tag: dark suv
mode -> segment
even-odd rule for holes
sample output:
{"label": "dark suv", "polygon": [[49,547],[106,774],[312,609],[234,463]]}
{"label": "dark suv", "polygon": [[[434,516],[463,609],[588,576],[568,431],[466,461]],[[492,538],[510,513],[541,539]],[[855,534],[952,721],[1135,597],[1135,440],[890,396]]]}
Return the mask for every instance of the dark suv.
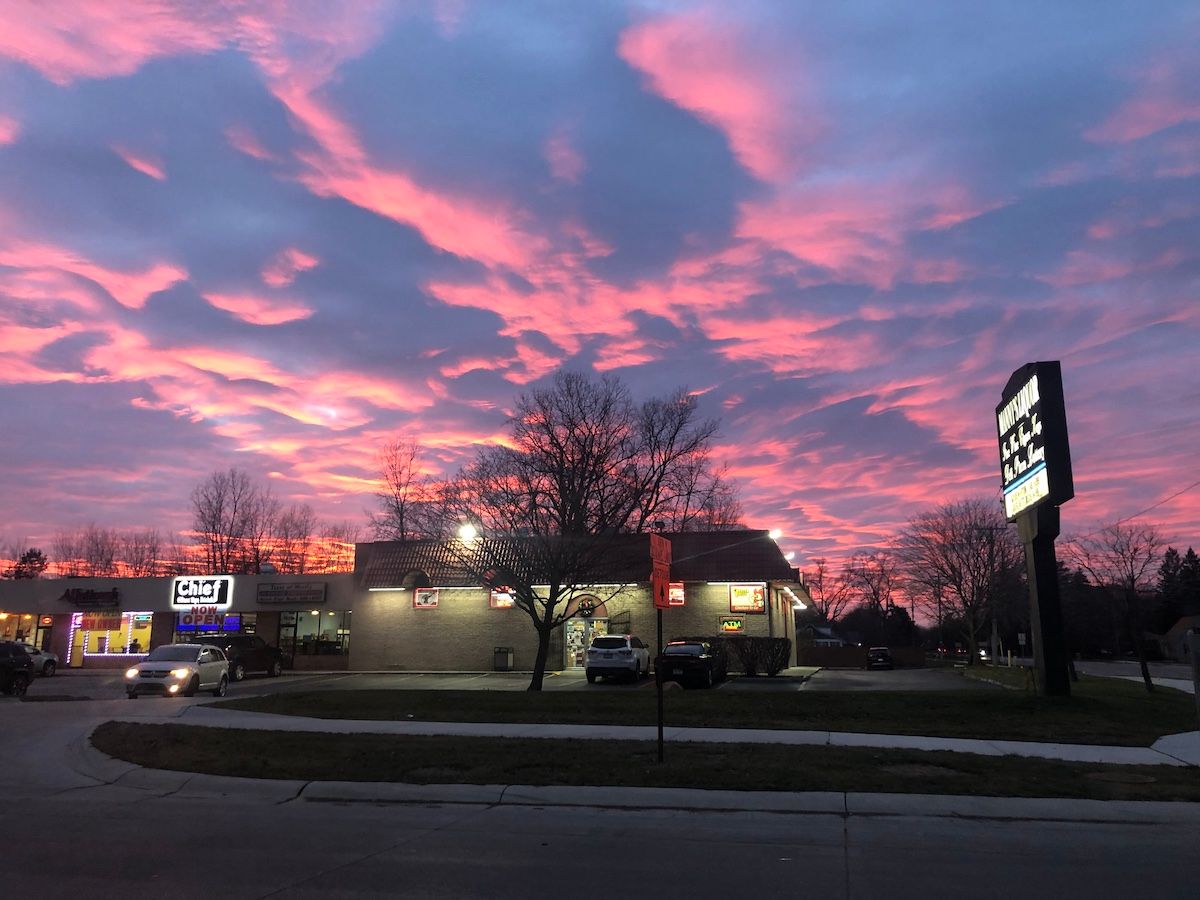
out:
{"label": "dark suv", "polygon": [[20,644],[12,641],[0,641],[0,693],[20,697],[24,696],[33,676],[35,663]]}
{"label": "dark suv", "polygon": [[206,644],[218,647],[223,650],[229,661],[229,676],[231,681],[242,681],[248,672],[263,672],[272,677],[280,676],[282,669],[282,656],[279,648],[266,644],[258,635],[229,634],[200,636],[189,640],[195,643]]}

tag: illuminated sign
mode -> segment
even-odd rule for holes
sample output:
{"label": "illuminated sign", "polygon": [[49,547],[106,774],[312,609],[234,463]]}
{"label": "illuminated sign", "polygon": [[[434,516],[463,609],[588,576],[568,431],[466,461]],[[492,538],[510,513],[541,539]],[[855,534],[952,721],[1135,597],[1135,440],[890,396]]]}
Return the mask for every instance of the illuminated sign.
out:
{"label": "illuminated sign", "polygon": [[122,616],[120,610],[115,609],[107,611],[91,611],[83,613],[81,617],[80,626],[84,631],[119,631],[122,626]]}
{"label": "illuminated sign", "polygon": [[490,608],[501,609],[512,608],[516,606],[516,601],[509,587],[505,586],[492,589],[489,594],[489,604]]}
{"label": "illuminated sign", "polygon": [[669,583],[668,606],[685,606],[685,600],[684,583]]}
{"label": "illuminated sign", "polygon": [[435,588],[429,589],[418,589],[414,590],[413,601],[413,609],[433,609],[438,607],[439,603],[439,590]]}
{"label": "illuminated sign", "polygon": [[718,633],[725,634],[735,634],[744,632],[745,628],[745,621],[743,617],[739,616],[727,616],[718,618]]}
{"label": "illuminated sign", "polygon": [[733,584],[729,586],[730,604],[730,612],[760,613],[765,612],[765,587],[761,584]]}
{"label": "illuminated sign", "polygon": [[232,604],[234,576],[226,575],[218,576],[182,576],[174,578],[172,588],[171,609],[186,611],[202,606],[216,609],[228,609]]}
{"label": "illuminated sign", "polygon": [[1045,502],[1060,504],[1074,496],[1060,366],[1058,362],[1039,362],[1026,365],[1013,373],[1004,389],[996,414],[1005,514],[1011,522],[1023,511]]}

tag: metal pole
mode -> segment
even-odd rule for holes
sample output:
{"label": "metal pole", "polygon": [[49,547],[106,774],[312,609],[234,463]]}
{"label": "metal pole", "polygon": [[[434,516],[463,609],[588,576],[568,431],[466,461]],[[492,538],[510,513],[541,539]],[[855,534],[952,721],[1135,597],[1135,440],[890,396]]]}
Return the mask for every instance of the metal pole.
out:
{"label": "metal pole", "polygon": [[657,700],[657,761],[660,763],[664,762],[664,694],[661,660],[663,649],[662,635],[663,631],[663,612],[661,607],[656,609],[657,617],[657,653],[655,663],[655,673]]}
{"label": "metal pole", "polygon": [[1195,699],[1198,719],[1200,719],[1200,631],[1194,628],[1189,630],[1185,638],[1189,646]]}

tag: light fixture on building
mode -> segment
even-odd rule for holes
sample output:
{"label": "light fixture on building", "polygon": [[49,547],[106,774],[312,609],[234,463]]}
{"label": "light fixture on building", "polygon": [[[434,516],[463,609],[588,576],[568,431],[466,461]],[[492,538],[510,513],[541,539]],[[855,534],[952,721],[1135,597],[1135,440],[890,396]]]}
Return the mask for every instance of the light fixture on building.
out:
{"label": "light fixture on building", "polygon": [[458,537],[463,543],[468,543],[474,540],[478,535],[478,529],[472,524],[468,522],[462,524],[458,530]]}
{"label": "light fixture on building", "polygon": [[790,561],[795,558],[795,551],[790,551],[784,555],[785,560]]}
{"label": "light fixture on building", "polygon": [[777,541],[784,535],[782,529],[776,528],[772,529],[768,532],[768,535],[772,540]]}

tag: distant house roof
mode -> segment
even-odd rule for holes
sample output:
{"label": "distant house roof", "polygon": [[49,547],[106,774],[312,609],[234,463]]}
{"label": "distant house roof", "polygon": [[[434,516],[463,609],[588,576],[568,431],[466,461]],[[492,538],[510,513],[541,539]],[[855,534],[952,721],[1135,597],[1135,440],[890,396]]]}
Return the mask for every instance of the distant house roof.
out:
{"label": "distant house roof", "polygon": [[[469,585],[479,582],[468,571],[497,567],[528,574],[530,581],[538,582],[536,573],[550,568],[549,562],[539,565],[538,554],[553,554],[557,542],[518,538],[478,539],[471,559],[463,561],[464,545],[437,540],[392,541],[356,544],[355,569],[362,586],[369,589]],[[799,572],[789,564],[767,531],[677,532],[664,535],[672,543],[672,581],[776,581],[799,582]],[[650,581],[649,534],[617,534],[605,538],[589,579],[594,583],[640,583]]]}
{"label": "distant house roof", "polygon": [[1195,628],[1200,629],[1200,615],[1183,616],[1173,624],[1166,634],[1170,636],[1181,635],[1185,633],[1191,628]]}

